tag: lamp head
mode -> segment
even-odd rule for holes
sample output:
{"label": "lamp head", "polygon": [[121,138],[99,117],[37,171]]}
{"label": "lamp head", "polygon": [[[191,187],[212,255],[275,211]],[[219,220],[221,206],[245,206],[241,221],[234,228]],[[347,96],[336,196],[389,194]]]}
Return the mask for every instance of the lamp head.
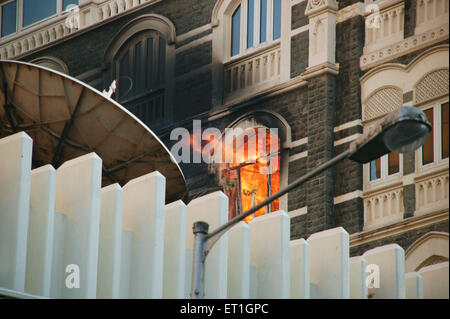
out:
{"label": "lamp head", "polygon": [[391,112],[378,122],[368,131],[350,145],[351,154],[350,159],[354,160],[361,163],[367,163],[381,156],[390,152],[403,153],[409,153],[414,151],[421,146],[422,146],[431,130],[431,125],[428,121],[423,111],[415,107],[407,106],[403,106]]}

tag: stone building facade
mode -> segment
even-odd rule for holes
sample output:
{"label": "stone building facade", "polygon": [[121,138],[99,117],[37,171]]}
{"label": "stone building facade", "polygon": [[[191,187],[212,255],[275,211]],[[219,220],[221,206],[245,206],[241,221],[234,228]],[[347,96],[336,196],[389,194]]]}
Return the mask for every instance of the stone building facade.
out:
{"label": "stone building facade", "polygon": [[[278,206],[291,215],[291,238],[300,238],[325,229],[342,226],[351,234],[351,255],[360,255],[370,248],[396,242],[406,250],[408,272],[448,258],[449,183],[448,166],[448,0],[187,0],[44,0],[40,10],[33,10],[29,0],[0,0],[0,59],[20,60],[39,64],[73,76],[102,91],[116,79],[119,87],[113,97],[148,124],[169,148],[177,142],[169,137],[174,128],[183,127],[193,133],[193,120],[201,120],[202,130],[217,128],[223,133],[230,127],[249,129],[256,127],[277,128],[280,141],[279,188],[284,186],[341,152],[379,118],[399,106],[412,105],[424,110],[433,125],[433,134],[425,146],[411,154],[399,155],[389,154],[365,166],[346,160],[281,198]],[[223,188],[219,168],[205,163],[181,164],[188,184],[190,199]]]}

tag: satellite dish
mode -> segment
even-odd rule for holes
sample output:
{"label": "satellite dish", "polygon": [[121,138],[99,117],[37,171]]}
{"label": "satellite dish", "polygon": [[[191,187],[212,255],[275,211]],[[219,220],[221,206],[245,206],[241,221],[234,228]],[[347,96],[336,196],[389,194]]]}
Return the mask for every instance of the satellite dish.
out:
{"label": "satellite dish", "polygon": [[118,103],[95,89],[78,80],[54,70],[28,63],[8,60],[0,62],[0,138],[24,130],[33,140],[33,164],[35,168],[50,163],[56,168],[66,161],[91,152],[97,153],[103,160],[103,174],[102,187],[116,182],[122,186],[132,179],[157,170],[166,177],[166,203],[181,199],[186,199],[187,189],[183,173],[170,152],[153,132],[140,120]]}

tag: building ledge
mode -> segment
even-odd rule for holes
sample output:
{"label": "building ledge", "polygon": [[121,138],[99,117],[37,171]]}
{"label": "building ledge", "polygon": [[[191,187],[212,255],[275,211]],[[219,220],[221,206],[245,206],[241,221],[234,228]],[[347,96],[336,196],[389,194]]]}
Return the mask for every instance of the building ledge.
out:
{"label": "building ledge", "polygon": [[444,221],[449,220],[449,207],[447,207],[425,215],[416,216],[408,218],[393,224],[374,229],[352,234],[350,237],[350,247],[356,247],[377,240],[397,235],[416,229]]}

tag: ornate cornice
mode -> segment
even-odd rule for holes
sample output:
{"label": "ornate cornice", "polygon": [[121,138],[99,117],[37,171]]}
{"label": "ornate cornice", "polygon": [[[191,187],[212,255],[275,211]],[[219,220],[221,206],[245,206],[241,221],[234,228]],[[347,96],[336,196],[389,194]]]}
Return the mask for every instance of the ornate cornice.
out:
{"label": "ornate cornice", "polygon": [[313,16],[321,13],[327,11],[331,11],[336,13],[338,9],[338,5],[336,1],[334,0],[308,0],[307,6],[305,11],[305,15],[308,16]]}

